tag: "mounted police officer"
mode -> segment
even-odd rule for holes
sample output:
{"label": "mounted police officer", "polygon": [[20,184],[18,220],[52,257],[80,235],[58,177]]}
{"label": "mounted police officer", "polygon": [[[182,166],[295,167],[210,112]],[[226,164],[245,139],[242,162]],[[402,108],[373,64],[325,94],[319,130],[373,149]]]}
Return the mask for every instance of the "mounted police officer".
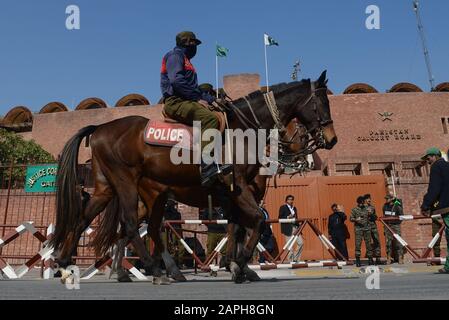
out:
{"label": "mounted police officer", "polygon": [[[165,105],[164,110],[167,115],[180,122],[189,125],[193,125],[193,121],[201,121],[201,133],[208,129],[219,129],[219,120],[209,108],[202,105],[207,103],[212,108],[217,106],[215,98],[208,93],[200,90],[198,86],[197,75],[194,67],[190,61],[196,54],[197,50],[197,46],[201,44],[201,40],[197,39],[194,33],[190,31],[185,31],[179,33],[176,37],[176,47],[170,51],[163,57],[161,71],[161,89]],[[213,163],[207,164],[203,161],[204,155],[201,156],[201,182],[203,186],[208,186],[212,184],[218,173],[218,165]],[[219,168],[224,175],[232,170],[232,165],[220,165]],[[201,152],[209,142],[201,140]],[[205,101],[206,103],[199,103]]]}
{"label": "mounted police officer", "polygon": [[369,260],[369,266],[374,264],[372,257],[371,239],[370,232],[369,219],[370,215],[364,204],[365,200],[364,196],[359,196],[356,201],[357,201],[357,206],[351,210],[350,221],[354,223],[355,239],[355,248],[356,266],[359,267],[361,266],[360,256],[361,254],[361,248],[362,238],[365,242],[367,256]]}

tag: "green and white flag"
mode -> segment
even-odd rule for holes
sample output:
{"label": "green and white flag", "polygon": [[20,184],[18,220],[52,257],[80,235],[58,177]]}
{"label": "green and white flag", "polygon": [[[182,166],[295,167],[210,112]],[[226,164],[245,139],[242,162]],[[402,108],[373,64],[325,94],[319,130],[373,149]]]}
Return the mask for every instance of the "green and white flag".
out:
{"label": "green and white flag", "polygon": [[264,34],[264,43],[266,46],[270,46],[274,45],[278,46],[279,44],[271,37],[267,34]]}
{"label": "green and white flag", "polygon": [[226,57],[229,51],[230,50],[217,44],[216,47],[216,56],[219,57]]}

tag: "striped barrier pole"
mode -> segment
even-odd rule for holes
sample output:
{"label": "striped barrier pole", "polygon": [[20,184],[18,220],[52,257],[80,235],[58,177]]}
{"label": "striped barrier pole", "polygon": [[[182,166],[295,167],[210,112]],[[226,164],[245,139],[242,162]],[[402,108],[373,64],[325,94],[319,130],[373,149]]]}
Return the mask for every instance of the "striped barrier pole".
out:
{"label": "striped barrier pole", "polygon": [[438,232],[437,232],[428,245],[428,246],[425,251],[421,257],[422,258],[427,258],[431,252],[435,244],[442,236],[445,227],[444,223]]}
{"label": "striped barrier pole", "polygon": [[42,260],[48,259],[53,252],[53,248],[45,247],[44,247],[34,256],[16,270],[17,277],[20,278],[28,272],[30,271],[32,267]]}
{"label": "striped barrier pole", "polygon": [[[299,227],[293,235],[292,235],[284,246],[282,250],[277,256],[274,260],[274,261],[278,261],[282,255],[286,252],[286,253],[282,260],[281,259],[281,264],[285,261],[289,253],[293,247],[298,236],[302,231],[308,222],[308,220],[306,220],[302,219],[303,223],[301,224],[300,229]],[[289,223],[299,221],[296,219],[278,219],[279,224],[280,223]]]}
{"label": "striped barrier pole", "polygon": [[310,222],[308,222],[310,226],[319,239],[323,244],[329,253],[333,258],[337,260],[337,256],[342,259],[348,263],[352,264],[342,254],[332,243],[314,224],[309,221]]}
{"label": "striped barrier pole", "polygon": [[135,267],[130,263],[126,257],[125,256],[122,260],[122,266],[126,269],[130,271],[137,279],[142,280],[148,280],[148,278],[143,274]]}
{"label": "striped barrier pole", "polygon": [[[165,224],[174,234],[180,241],[181,243],[189,254],[193,255],[192,256],[199,266],[203,266],[204,265],[203,263],[196,254],[188,245],[180,235],[174,228],[171,224],[171,221],[166,221]],[[189,220],[191,221],[200,221],[201,224],[201,220]],[[189,221],[187,220],[180,220],[183,221]],[[176,223],[177,224],[178,224],[177,220]],[[193,225],[194,222],[192,222]]]}
{"label": "striped barrier pole", "polygon": [[34,226],[32,221],[28,222],[24,222],[3,238],[0,238],[0,248],[6,245],[11,242],[17,238],[22,234],[27,231],[37,238],[40,242],[44,243],[47,239],[47,238],[40,233]]}
{"label": "striped barrier pole", "polygon": [[[46,258],[44,260],[44,267],[43,278],[46,279],[54,278],[54,264],[55,260],[54,256],[51,254]],[[47,241],[51,240],[53,236],[55,228],[53,224],[50,224],[47,229]]]}
{"label": "striped barrier pole", "polygon": [[220,240],[220,241],[209,256],[206,260],[203,265],[206,267],[210,265],[213,260],[219,254],[223,247],[226,243],[228,241],[228,237],[226,236]]}
{"label": "striped barrier pole", "polygon": [[0,269],[3,273],[5,275],[10,279],[14,279],[18,278],[16,274],[14,269],[4,260],[1,257],[0,260]]}
{"label": "striped barrier pole", "polygon": [[[415,259],[419,259],[420,257],[418,253],[414,251],[402,237],[393,231],[383,219],[380,219],[382,224],[385,226],[385,227],[393,236]],[[393,219],[388,219],[391,220]]]}
{"label": "striped barrier pole", "polygon": [[274,263],[275,262],[273,257],[271,255],[266,249],[259,241],[257,245],[258,246],[256,246],[260,253],[261,254],[265,257],[265,259],[272,263]]}
{"label": "striped barrier pole", "polygon": [[[333,267],[335,266],[340,267],[350,265],[352,265],[352,263],[346,261],[324,260],[323,261],[309,262],[296,262],[279,264],[269,263],[263,263],[259,264],[249,265],[249,268],[253,270],[262,270],[287,269],[297,269],[317,267]],[[212,264],[211,266],[214,271],[225,270],[225,268],[218,268]]]}
{"label": "striped barrier pole", "polygon": [[[113,262],[113,257],[112,257],[108,254],[107,254],[98,260],[84,271],[80,278],[83,279],[89,279],[91,278],[101,270],[99,269],[106,268],[110,268]],[[142,224],[142,225],[139,229],[139,235],[142,239],[147,233],[148,229],[148,224]],[[90,227],[86,229],[86,233],[90,234],[94,231]],[[108,270],[108,273],[110,273],[110,270]]]}
{"label": "striped barrier pole", "polygon": [[434,258],[421,258],[415,259],[414,258],[413,263],[427,263],[433,265],[441,265],[445,264],[446,260],[446,258],[436,257],[432,257]]}

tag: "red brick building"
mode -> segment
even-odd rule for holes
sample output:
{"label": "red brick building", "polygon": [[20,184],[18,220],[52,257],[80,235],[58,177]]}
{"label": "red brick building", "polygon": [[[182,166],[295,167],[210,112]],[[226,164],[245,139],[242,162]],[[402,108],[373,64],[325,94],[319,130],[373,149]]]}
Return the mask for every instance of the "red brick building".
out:
{"label": "red brick building", "polygon": [[[403,199],[406,214],[418,214],[420,203],[427,187],[429,168],[421,163],[420,157],[427,147],[435,146],[447,152],[449,145],[449,83],[443,83],[438,86],[436,92],[424,92],[413,84],[403,83],[395,85],[386,93],[379,93],[370,85],[358,83],[350,86],[341,94],[333,94],[329,96],[332,116],[338,137],[338,144],[330,151],[321,150],[314,155],[314,170],[307,176],[355,176],[384,175],[386,188],[393,192],[393,181],[398,197]],[[1,120],[0,125],[20,132],[26,139],[33,139],[56,157],[67,140],[79,129],[87,125],[104,123],[108,121],[130,115],[140,115],[151,118],[160,118],[161,105],[150,105],[149,101],[141,95],[134,94],[121,98],[113,108],[99,98],[92,98],[82,101],[74,111],[69,111],[62,103],[54,102],[43,107],[39,113],[33,114],[25,107],[15,107]],[[232,98],[237,98],[260,88],[260,76],[253,74],[243,74],[224,77],[224,88]],[[414,247],[423,249],[431,239],[430,222],[424,221],[403,223],[403,231],[406,239],[411,239],[410,244]],[[79,162],[84,163],[90,159],[90,149],[82,144]],[[184,209],[185,214],[196,218],[197,213],[196,209]],[[380,210],[382,203],[376,203],[376,207]]]}

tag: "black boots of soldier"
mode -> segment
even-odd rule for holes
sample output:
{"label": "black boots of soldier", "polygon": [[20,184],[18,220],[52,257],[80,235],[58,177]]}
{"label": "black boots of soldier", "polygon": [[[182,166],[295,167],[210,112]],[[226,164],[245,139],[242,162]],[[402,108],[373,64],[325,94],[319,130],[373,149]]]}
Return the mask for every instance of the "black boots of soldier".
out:
{"label": "black boots of soldier", "polygon": [[227,175],[228,174],[232,171],[233,166],[230,164],[225,164],[217,165],[216,163],[206,164],[202,159],[201,161],[201,185],[204,187],[208,187],[212,186],[219,174]]}
{"label": "black boots of soldier", "polygon": [[[356,257],[356,267],[361,267],[361,264],[360,257]],[[368,265],[374,265],[374,262],[372,258],[368,258]],[[379,263],[378,262],[378,260],[379,258],[376,259],[376,264],[377,264],[380,264],[380,260],[379,259]]]}

